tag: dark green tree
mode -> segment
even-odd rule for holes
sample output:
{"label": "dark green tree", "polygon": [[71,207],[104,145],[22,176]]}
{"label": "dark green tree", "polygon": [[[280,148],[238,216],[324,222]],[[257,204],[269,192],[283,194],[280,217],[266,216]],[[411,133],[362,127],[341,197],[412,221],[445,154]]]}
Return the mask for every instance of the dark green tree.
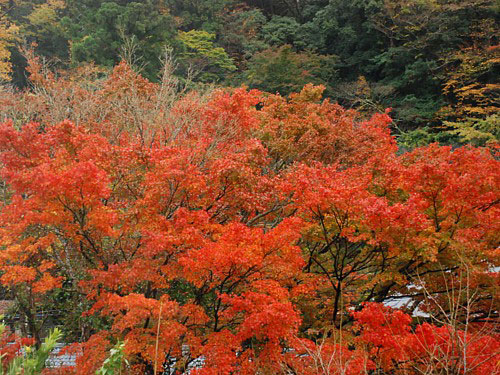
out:
{"label": "dark green tree", "polygon": [[123,47],[129,39],[136,45],[135,55],[140,57],[144,65],[144,72],[147,77],[154,78],[159,69],[161,63],[160,58],[166,46],[174,46],[176,33],[175,22],[166,9],[160,7],[157,1],[149,0],[140,2],[126,1],[100,1],[87,0],[75,2],[71,0],[70,9],[70,16],[66,17],[63,22],[67,29],[71,40],[71,56],[73,63],[92,61],[97,64],[111,67],[120,60]]}
{"label": "dark green tree", "polygon": [[335,65],[336,58],[332,56],[319,55],[309,51],[300,53],[294,52],[290,45],[285,45],[280,47],[269,49],[255,55],[248,63],[248,69],[244,72],[245,83],[249,83],[250,87],[255,88],[272,93],[278,93],[284,95],[301,90],[302,87],[308,83],[321,84],[326,85],[334,80],[336,76]]}

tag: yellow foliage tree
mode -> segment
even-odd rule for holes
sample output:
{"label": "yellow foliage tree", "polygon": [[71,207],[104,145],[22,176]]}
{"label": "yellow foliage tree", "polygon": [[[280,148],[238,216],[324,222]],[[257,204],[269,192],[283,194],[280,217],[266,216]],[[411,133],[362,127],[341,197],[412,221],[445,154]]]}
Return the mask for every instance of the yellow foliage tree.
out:
{"label": "yellow foliage tree", "polygon": [[478,145],[485,145],[486,143],[499,141],[500,137],[498,126],[499,119],[498,100],[500,92],[500,86],[497,82],[496,73],[500,63],[500,45],[494,44],[493,36],[499,30],[496,25],[484,23],[477,28],[481,30],[471,34],[473,44],[454,53],[443,60],[451,67],[446,74],[446,79],[443,89],[444,96],[449,99],[449,104],[444,106],[438,114],[447,126],[453,128],[452,133],[457,134],[461,141]]}
{"label": "yellow foliage tree", "polygon": [[10,81],[11,64],[10,60],[11,54],[9,48],[15,39],[19,29],[18,26],[10,22],[7,17],[8,6],[8,2],[4,0],[0,0],[0,81]]}

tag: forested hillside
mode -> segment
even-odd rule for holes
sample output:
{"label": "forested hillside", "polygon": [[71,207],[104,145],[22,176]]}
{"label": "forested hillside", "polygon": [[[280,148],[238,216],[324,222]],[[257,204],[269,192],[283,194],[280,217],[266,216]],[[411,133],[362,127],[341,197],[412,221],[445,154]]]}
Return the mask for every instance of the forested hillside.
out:
{"label": "forested hillside", "polygon": [[47,58],[58,68],[74,67],[90,61],[99,66],[111,68],[126,56],[151,80],[158,81],[161,67],[160,57],[165,47],[172,49],[178,64],[176,74],[184,78],[189,71],[196,71],[196,81],[227,86],[245,85],[272,93],[287,95],[302,88],[307,83],[326,85],[326,96],[344,106],[370,114],[391,107],[395,133],[414,131],[402,136],[400,143],[412,147],[434,141],[452,144],[471,142],[482,145],[499,137],[496,107],[499,97],[498,1],[492,0],[351,0],[261,0],[251,1],[229,0],[147,0],[143,1],[57,0],[1,0],[0,53],[2,75],[18,86],[26,86],[26,62],[21,50],[35,42],[36,53]]}
{"label": "forested hillside", "polygon": [[[0,0],[0,308],[5,316],[0,328],[0,374],[17,375],[255,375],[500,375],[500,180],[498,108],[498,2],[485,0],[250,1],[208,0],[137,1],[61,0],[38,1]],[[58,340],[67,344],[62,353],[76,359],[55,368],[47,358]]]}

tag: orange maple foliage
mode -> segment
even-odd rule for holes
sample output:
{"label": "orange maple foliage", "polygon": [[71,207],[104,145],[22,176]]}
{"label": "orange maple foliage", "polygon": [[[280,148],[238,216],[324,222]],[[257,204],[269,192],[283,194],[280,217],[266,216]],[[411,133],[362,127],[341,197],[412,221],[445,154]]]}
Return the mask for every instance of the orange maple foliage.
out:
{"label": "orange maple foliage", "polygon": [[[0,283],[30,296],[31,308],[64,281],[70,281],[92,306],[85,314],[101,320],[107,329],[95,330],[80,347],[83,354],[77,362],[76,374],[93,374],[105,358],[105,349],[118,339],[123,340],[131,366],[141,373],[153,373],[154,363],[165,364],[175,358],[178,370],[184,374],[197,358],[205,358],[199,374],[244,374],[289,372],[320,373],[313,359],[338,358],[337,369],[329,373],[362,374],[377,369],[417,369],[427,363],[446,366],[428,355],[437,349],[455,357],[448,343],[464,335],[458,329],[446,337],[447,324],[431,329],[425,324],[412,332],[409,316],[370,303],[357,313],[363,302],[408,296],[415,307],[434,315],[447,309],[445,300],[438,301],[447,282],[463,280],[465,264],[470,288],[476,288],[479,298],[468,320],[485,320],[498,311],[498,248],[500,179],[498,161],[487,151],[473,148],[453,149],[432,145],[400,156],[388,128],[391,120],[386,112],[365,120],[358,114],[321,99],[322,87],[308,86],[288,99],[243,88],[215,91],[203,96],[191,92],[161,107],[165,86],[149,82],[122,64],[96,89],[83,88],[88,106],[70,105],[72,121],[57,121],[52,110],[38,121],[18,127],[12,121],[0,125],[0,174],[11,190],[0,211]],[[488,360],[475,363],[473,371],[494,369],[499,347],[496,335],[477,334],[474,343],[491,343]],[[76,95],[70,79],[35,75],[31,78],[67,95]],[[322,344],[317,332],[340,330],[343,343],[330,334]],[[473,357],[479,348],[471,343],[467,356]],[[433,295],[438,307],[424,298]],[[35,103],[48,103],[38,96]]]}

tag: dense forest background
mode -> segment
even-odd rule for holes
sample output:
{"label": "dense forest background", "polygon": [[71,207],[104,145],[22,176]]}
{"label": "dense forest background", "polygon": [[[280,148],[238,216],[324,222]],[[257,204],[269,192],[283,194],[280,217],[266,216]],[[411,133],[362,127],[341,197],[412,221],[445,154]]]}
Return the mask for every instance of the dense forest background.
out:
{"label": "dense forest background", "polygon": [[[144,1],[54,0],[0,0],[0,315],[0,375],[110,375],[181,375],[469,375],[500,374],[500,168],[498,0],[148,0]],[[58,339],[72,362],[49,366],[46,360]]]}
{"label": "dense forest background", "polygon": [[325,96],[368,115],[392,107],[393,128],[401,147],[410,148],[435,141],[455,145],[470,143],[481,146],[498,138],[500,126],[497,113],[499,60],[498,35],[498,18],[499,2],[495,0],[242,0],[148,0],[144,1],[58,0],[0,0],[0,75],[19,89],[28,85],[24,50],[33,46],[37,55],[45,57],[53,68],[70,69],[91,62],[98,66],[110,69],[122,59],[126,59],[151,80],[158,80],[165,48],[170,49],[177,62],[176,74],[183,79],[192,74],[196,83],[229,86],[242,85],[284,95],[299,91],[307,83],[326,85]]}

